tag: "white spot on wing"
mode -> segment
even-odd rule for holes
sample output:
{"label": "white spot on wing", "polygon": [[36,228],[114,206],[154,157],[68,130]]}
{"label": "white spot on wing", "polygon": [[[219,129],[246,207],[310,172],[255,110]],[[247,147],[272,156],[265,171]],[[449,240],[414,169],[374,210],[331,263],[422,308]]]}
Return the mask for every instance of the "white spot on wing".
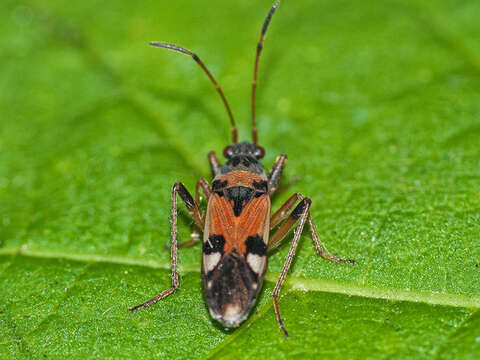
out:
{"label": "white spot on wing", "polygon": [[222,255],[218,252],[213,252],[215,253],[208,254],[204,254],[204,267],[205,273],[207,273],[215,268],[215,266],[219,263],[221,256]]}
{"label": "white spot on wing", "polygon": [[238,321],[240,316],[241,316],[241,307],[238,305],[232,304],[230,304],[226,306],[223,316],[223,320],[224,320],[228,322],[234,322]]}
{"label": "white spot on wing", "polygon": [[266,257],[255,254],[248,254],[247,257],[247,262],[253,271],[258,274],[262,274],[265,266],[265,261]]}

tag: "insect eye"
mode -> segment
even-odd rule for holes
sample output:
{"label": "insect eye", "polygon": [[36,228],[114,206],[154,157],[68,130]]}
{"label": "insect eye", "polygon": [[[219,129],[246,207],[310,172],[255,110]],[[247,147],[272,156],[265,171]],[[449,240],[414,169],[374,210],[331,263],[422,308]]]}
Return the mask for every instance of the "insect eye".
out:
{"label": "insect eye", "polygon": [[232,146],[227,146],[226,148],[225,146],[223,153],[224,157],[228,159],[232,157],[233,153]]}
{"label": "insect eye", "polygon": [[257,147],[254,154],[257,159],[260,159],[264,157],[265,153],[264,149],[262,148],[264,147],[258,146]]}

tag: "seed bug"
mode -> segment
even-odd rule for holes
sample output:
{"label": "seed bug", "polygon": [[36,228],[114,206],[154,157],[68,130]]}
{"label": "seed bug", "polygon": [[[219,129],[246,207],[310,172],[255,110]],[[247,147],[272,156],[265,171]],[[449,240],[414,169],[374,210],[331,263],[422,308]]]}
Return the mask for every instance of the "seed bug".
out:
{"label": "seed bug", "polygon": [[[207,155],[214,178],[211,185],[204,179],[197,180],[194,199],[182,182],[175,183],[171,193],[171,251],[172,283],[170,287],[144,303],[128,309],[132,312],[151,305],[173,293],[179,286],[177,266],[178,245],[177,234],[177,193],[193,218],[196,227],[203,232],[202,247],[203,253],[201,270],[205,297],[212,317],[226,327],[237,327],[247,318],[261,288],[267,265],[267,252],[277,246],[298,222],[292,242],[280,276],[272,293],[275,314],[280,328],[287,338],[289,335],[283,323],[278,304],[279,293],[294,256],[304,225],[308,222],[316,250],[319,255],[333,262],[354,264],[354,260],[341,259],[328,253],[319,240],[310,212],[311,200],[298,193],[294,194],[270,217],[271,206],[270,197],[276,192],[287,158],[286,154],[278,155],[270,171],[266,173],[260,161],[265,155],[264,149],[258,145],[258,139],[255,116],[255,98],[259,60],[268,26],[280,2],[275,2],[264,21],[256,51],[252,88],[251,106],[252,122],[252,142],[238,142],[238,134],[232,112],[220,87],[210,72],[196,54],[184,48],[167,43],[151,42],[150,45],[180,52],[192,57],[212,81],[224,104],[230,120],[233,144],[225,147],[223,153],[227,161],[222,165],[213,151]],[[205,214],[200,208],[200,190],[208,200]],[[201,241],[197,235],[192,240],[179,246],[183,247]]]}

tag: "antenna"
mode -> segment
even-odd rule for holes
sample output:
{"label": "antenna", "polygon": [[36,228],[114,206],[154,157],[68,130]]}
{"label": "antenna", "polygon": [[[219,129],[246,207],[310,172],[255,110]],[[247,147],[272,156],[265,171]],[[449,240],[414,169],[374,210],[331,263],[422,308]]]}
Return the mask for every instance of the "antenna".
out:
{"label": "antenna", "polygon": [[255,114],[255,98],[257,82],[257,77],[259,60],[260,54],[263,48],[264,37],[271,19],[275,11],[279,5],[279,1],[276,1],[270,10],[264,22],[261,32],[260,39],[258,43],[257,48],[254,69],[254,76],[252,84],[252,98],[251,102],[252,122],[252,141],[256,146],[258,141]]}
{"label": "antenna", "polygon": [[228,115],[230,119],[232,130],[232,140],[235,145],[238,141],[238,133],[233,116],[233,115],[225,97],[220,87],[210,72],[196,54],[186,49],[176,45],[158,42],[150,42],[151,46],[164,48],[174,50],[191,56],[195,61],[204,71],[210,79],[214,85],[222,100],[226,108]]}

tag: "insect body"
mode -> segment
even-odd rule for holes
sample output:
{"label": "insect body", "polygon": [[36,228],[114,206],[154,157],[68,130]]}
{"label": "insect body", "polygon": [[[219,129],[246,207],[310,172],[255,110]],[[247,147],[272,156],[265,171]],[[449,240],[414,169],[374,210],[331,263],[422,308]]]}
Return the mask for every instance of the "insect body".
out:
{"label": "insect body", "polygon": [[[177,193],[185,204],[197,227],[203,231],[203,243],[202,276],[205,296],[212,317],[227,327],[237,327],[247,318],[261,288],[264,275],[267,268],[267,252],[276,246],[289,232],[298,223],[282,272],[272,293],[275,313],[281,330],[288,336],[281,317],[278,302],[279,293],[293,258],[304,226],[308,222],[317,252],[325,258],[338,263],[348,262],[353,264],[354,260],[340,259],[326,252],[320,242],[310,215],[311,200],[297,193],[293,194],[271,217],[270,197],[277,188],[286,160],[286,155],[279,155],[270,171],[266,173],[260,161],[264,156],[264,149],[257,144],[257,132],[255,120],[255,95],[259,58],[263,45],[264,37],[272,16],[278,6],[277,1],[270,10],[263,25],[257,48],[254,69],[254,79],[252,85],[252,142],[239,142],[234,119],[224,94],[209,71],[196,54],[175,45],[153,42],[153,46],[175,50],[191,56],[202,68],[214,84],[224,103],[231,121],[233,144],[224,148],[224,155],[227,160],[222,166],[214,153],[209,153],[208,157],[214,177],[211,185],[204,179],[197,180],[195,200],[182,183],[176,183],[172,190],[171,238],[172,286],[146,302],[130,309],[132,311],[148,306],[169,295],[179,287],[177,267]],[[205,215],[200,208],[200,190],[204,193],[207,200],[207,207]],[[198,237],[188,243],[180,246],[189,245],[199,241]]]}
{"label": "insect body", "polygon": [[254,144],[243,142],[228,148],[227,155],[228,160],[212,183],[212,193],[208,201],[203,242],[203,259],[202,274],[206,298],[212,316],[226,326],[238,326],[247,316],[256,299],[267,265],[267,251],[270,228],[270,200],[268,192],[268,178],[255,155],[257,148]]}

